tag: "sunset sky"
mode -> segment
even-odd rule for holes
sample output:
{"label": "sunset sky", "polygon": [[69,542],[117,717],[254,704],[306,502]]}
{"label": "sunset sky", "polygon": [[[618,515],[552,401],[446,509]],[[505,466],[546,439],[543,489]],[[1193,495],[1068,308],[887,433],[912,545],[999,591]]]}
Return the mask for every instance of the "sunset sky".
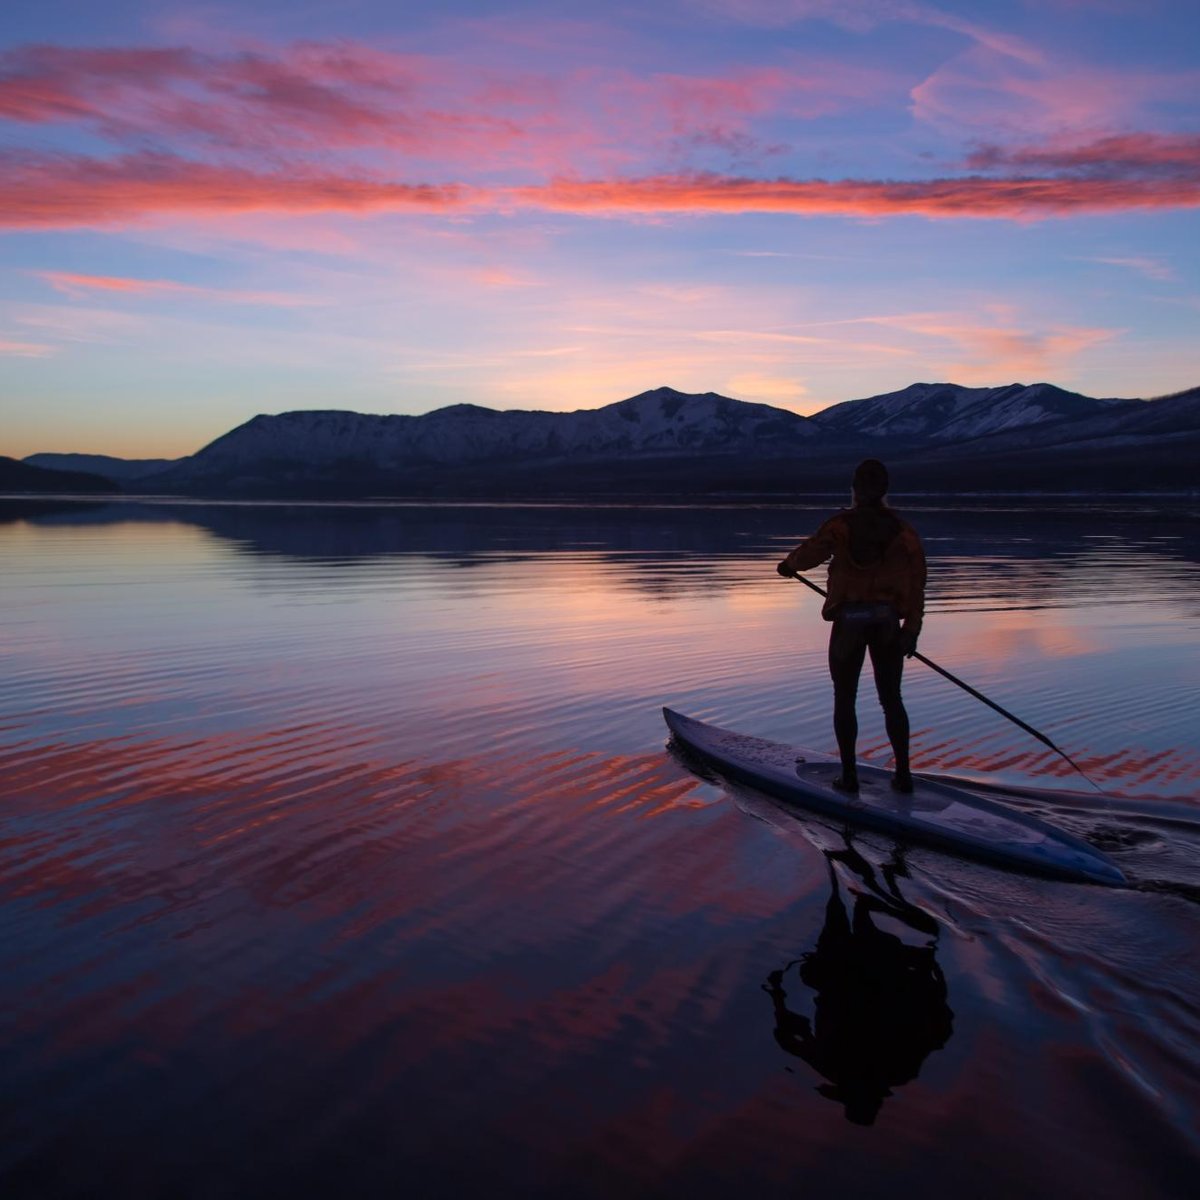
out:
{"label": "sunset sky", "polygon": [[462,401],[506,408],[592,408],[662,384],[777,404],[804,413],[923,380],[993,385],[1046,380],[1096,396],[1153,396],[1200,384],[1200,9],[1194,0],[681,0],[642,4],[270,0],[230,5],[127,0],[7,0],[0,23],[0,454],[82,450],[134,457],[184,455],[257,413],[310,407],[411,414]]}

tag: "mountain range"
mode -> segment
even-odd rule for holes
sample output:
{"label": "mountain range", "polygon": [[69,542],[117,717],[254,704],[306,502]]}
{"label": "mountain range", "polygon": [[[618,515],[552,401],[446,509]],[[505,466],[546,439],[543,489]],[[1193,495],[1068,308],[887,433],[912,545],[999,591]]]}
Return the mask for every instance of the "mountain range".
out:
{"label": "mountain range", "polygon": [[1097,400],[1044,383],[1030,386],[1019,384],[989,388],[969,388],[951,384],[916,384],[898,392],[838,404],[818,414],[814,419],[823,429],[910,441],[956,442],[1032,426],[1088,418],[1116,411],[1125,412],[1145,403],[1137,400],[1105,399]]}
{"label": "mountain range", "polygon": [[89,470],[131,492],[225,497],[323,498],[376,496],[470,498],[670,495],[679,497],[773,495],[844,488],[849,467],[861,456],[886,458],[901,490],[972,491],[1193,490],[1200,449],[1200,388],[1155,400],[1091,398],[1044,383],[988,388],[918,383],[897,392],[838,404],[811,417],[709,393],[685,394],[664,386],[601,408],[574,412],[498,411],[464,403],[416,417],[308,410],[256,416],[184,459],[172,462],[46,453],[28,456],[25,468]]}

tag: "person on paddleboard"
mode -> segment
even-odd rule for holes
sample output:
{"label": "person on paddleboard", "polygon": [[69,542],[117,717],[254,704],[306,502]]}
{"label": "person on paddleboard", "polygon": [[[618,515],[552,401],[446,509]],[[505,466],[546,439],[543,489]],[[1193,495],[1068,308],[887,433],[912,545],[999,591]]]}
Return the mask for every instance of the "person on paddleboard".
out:
{"label": "person on paddleboard", "polygon": [[886,505],[889,475],[881,461],[867,458],[856,467],[852,483],[853,506],[834,515],[778,564],[778,574],[789,577],[829,560],[828,593],[821,615],[832,624],[829,648],[829,666],[834,688],[834,728],[843,770],[833,785],[844,792],[857,793],[859,786],[856,764],[857,719],[856,704],[859,681],[865,657],[870,654],[875,682],[895,760],[892,788],[907,794],[913,791],[909,754],[909,720],[900,694],[904,660],[915,653],[923,619],[927,563],[918,533]]}

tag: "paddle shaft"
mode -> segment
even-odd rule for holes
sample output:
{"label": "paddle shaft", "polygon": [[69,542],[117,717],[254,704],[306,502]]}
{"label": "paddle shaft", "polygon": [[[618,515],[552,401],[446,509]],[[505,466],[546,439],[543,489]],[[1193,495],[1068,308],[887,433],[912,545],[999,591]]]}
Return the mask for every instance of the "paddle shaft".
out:
{"label": "paddle shaft", "polygon": [[[1103,791],[1065,751],[1056,746],[1049,737],[1028,724],[950,672],[920,653],[915,651],[910,655],[915,658],[969,694],[982,702],[1036,738],[1064,759],[1098,791]],[[826,591],[799,573],[792,576],[822,597],[827,597]]]}

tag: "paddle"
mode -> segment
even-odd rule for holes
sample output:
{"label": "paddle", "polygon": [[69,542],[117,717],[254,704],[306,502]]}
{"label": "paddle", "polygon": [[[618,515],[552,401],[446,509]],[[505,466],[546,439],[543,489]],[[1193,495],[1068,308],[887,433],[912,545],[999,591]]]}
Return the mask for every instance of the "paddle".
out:
{"label": "paddle", "polygon": [[[919,652],[913,651],[912,656],[951,682],[999,713],[1036,738],[1063,758],[1097,790],[1103,794],[1103,789],[1091,779],[1067,753],[1055,745],[1048,736],[1037,730],[989,698]],[[827,597],[826,591],[799,573],[794,573],[793,577],[822,597]]]}

